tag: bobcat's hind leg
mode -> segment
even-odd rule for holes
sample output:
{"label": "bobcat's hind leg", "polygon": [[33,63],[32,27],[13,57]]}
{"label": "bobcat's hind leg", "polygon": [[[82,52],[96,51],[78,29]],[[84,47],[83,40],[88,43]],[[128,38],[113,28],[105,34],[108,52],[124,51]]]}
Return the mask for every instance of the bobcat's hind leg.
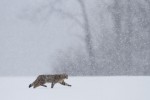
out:
{"label": "bobcat's hind leg", "polygon": [[46,87],[47,87],[47,86],[43,84],[43,85],[40,86]]}

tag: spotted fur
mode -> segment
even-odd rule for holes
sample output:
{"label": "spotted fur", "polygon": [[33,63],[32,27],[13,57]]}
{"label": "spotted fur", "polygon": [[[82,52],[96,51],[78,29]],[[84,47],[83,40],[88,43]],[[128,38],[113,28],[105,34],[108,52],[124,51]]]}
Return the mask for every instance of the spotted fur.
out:
{"label": "spotted fur", "polygon": [[39,75],[35,81],[29,85],[29,88],[33,86],[33,88],[40,87],[38,86],[48,87],[44,84],[49,83],[51,83],[51,88],[53,88],[56,83],[60,83],[61,85],[70,86],[72,85],[67,84],[64,80],[64,79],[68,79],[68,75],[66,74],[55,74],[53,75]]}

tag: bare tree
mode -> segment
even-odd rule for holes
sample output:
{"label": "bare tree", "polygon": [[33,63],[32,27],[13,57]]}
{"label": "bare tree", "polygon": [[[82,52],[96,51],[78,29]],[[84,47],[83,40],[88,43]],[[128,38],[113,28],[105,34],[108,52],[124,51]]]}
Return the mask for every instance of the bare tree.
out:
{"label": "bare tree", "polygon": [[131,0],[127,0],[126,3],[126,8],[125,12],[126,10],[125,14],[126,12],[125,16],[126,16],[125,20],[125,24],[124,28],[125,26],[125,31],[123,32],[124,36],[123,34],[124,38],[124,50],[125,56],[124,54],[125,58],[124,56],[125,60],[124,65],[125,65],[123,69],[127,75],[131,74],[130,70],[131,71],[132,71],[131,66],[132,68],[132,43],[131,43],[133,28],[132,29],[133,23],[132,25],[133,15],[132,17],[133,13],[132,8],[132,4]]}
{"label": "bare tree", "polygon": [[85,40],[86,48],[89,58],[90,63],[89,61],[89,63],[92,71],[91,74],[97,74],[95,73],[96,71],[95,67],[96,68],[95,56],[93,48],[92,38],[92,34],[90,29],[90,25],[88,16],[85,4],[85,1],[83,0],[78,0],[79,3],[81,8],[83,20],[84,20],[83,27],[83,29],[86,35],[85,36]]}
{"label": "bare tree", "polygon": [[85,42],[84,40],[85,46],[87,48],[85,48],[87,52],[89,58],[89,62],[88,66],[85,66],[89,68],[86,68],[90,70],[91,71],[87,74],[94,75],[96,74],[96,68],[95,70],[96,66],[95,57],[93,47],[92,39],[92,35],[90,27],[90,23],[89,21],[88,14],[86,6],[86,2],[83,0],[77,0],[77,1],[80,6],[81,14],[82,20],[83,18],[83,23],[79,21],[79,19],[75,17],[72,13],[66,11],[60,10],[56,9],[58,10],[54,10],[57,12],[60,11],[58,12],[64,15],[68,18],[72,19],[73,20],[84,30],[85,36]]}
{"label": "bare tree", "polygon": [[64,11],[60,11],[62,12],[62,14],[68,15],[65,17],[68,17],[73,20],[80,26],[82,26],[80,27],[84,30],[85,36],[85,43],[86,49],[89,59],[89,65],[85,67],[89,67],[88,68],[86,68],[90,70],[88,74],[93,75],[97,74],[96,73],[96,68],[95,70],[96,66],[95,57],[93,49],[92,36],[92,34],[90,28],[90,24],[88,16],[88,13],[86,8],[85,1],[83,0],[77,0],[77,1],[80,6],[81,12],[81,16],[83,20],[83,23],[82,23],[78,20],[79,19],[73,16],[75,15],[70,14],[72,13],[66,12],[64,14]]}
{"label": "bare tree", "polygon": [[114,21],[114,32],[116,33],[116,37],[115,41],[116,47],[115,45],[116,49],[115,51],[114,54],[115,52],[115,57],[114,61],[115,65],[113,69],[114,70],[116,70],[115,73],[120,73],[116,71],[122,70],[121,69],[121,55],[120,57],[121,53],[121,37],[122,33],[121,35],[122,31],[122,23],[121,25],[122,19],[122,15],[123,17],[122,13],[123,9],[120,7],[122,7],[121,2],[122,1],[114,0],[112,12],[112,16]]}
{"label": "bare tree", "polygon": [[88,14],[86,6],[86,2],[83,0],[77,0],[77,1],[80,6],[81,14],[83,21],[83,23],[80,22],[77,18],[73,17],[73,15],[69,13],[62,13],[64,14],[68,15],[66,16],[70,18],[79,24],[84,31],[85,35],[85,42],[84,40],[86,48],[86,49],[89,59],[89,66],[85,66],[90,68],[87,68],[90,70],[89,74],[94,75],[96,74],[96,65],[94,52],[93,48],[92,37],[92,33],[90,28],[90,24],[88,16]]}

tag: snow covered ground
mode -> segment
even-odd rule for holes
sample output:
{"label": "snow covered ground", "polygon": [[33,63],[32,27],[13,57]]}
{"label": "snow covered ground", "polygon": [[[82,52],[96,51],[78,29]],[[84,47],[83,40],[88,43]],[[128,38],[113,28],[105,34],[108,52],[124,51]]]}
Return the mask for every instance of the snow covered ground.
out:
{"label": "snow covered ground", "polygon": [[47,88],[43,87],[35,88],[37,89],[29,88],[28,87],[28,86],[31,82],[35,80],[36,77],[0,77],[0,99],[3,100],[150,100],[150,76],[115,76],[111,77],[69,77],[69,79],[65,81],[73,86],[71,87],[63,86],[57,83],[53,89],[49,88],[52,86],[50,84],[46,84],[49,86]]}

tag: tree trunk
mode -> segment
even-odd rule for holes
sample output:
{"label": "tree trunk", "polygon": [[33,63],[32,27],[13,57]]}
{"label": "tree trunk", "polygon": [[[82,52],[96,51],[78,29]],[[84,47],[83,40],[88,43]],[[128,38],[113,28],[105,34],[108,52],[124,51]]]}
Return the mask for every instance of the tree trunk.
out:
{"label": "tree trunk", "polygon": [[95,68],[96,66],[95,57],[92,45],[93,45],[92,41],[92,37],[90,27],[88,16],[84,0],[78,0],[78,1],[80,5],[81,9],[83,16],[82,14],[83,18],[84,22],[83,21],[83,26],[85,34],[86,34],[85,39],[86,48],[89,58],[89,62],[90,60],[89,65],[90,69],[92,70],[90,74],[92,75],[96,74],[96,69]]}
{"label": "tree trunk", "polygon": [[122,1],[114,0],[113,11],[112,13],[114,21],[114,31],[116,35],[115,44],[116,44],[115,48],[116,48],[114,53],[115,53],[113,70],[112,71],[113,74],[119,74],[121,70],[121,57],[120,59],[121,51],[121,36],[122,30],[121,23],[122,17],[121,13],[122,15],[121,10],[121,9],[120,5],[121,7],[120,2]]}
{"label": "tree trunk", "polygon": [[125,21],[126,22],[125,25],[126,28],[125,29],[124,38],[123,36],[124,40],[124,54],[125,58],[124,65],[125,65],[123,69],[125,70],[125,74],[130,74],[134,73],[130,71],[134,71],[132,69],[132,46],[130,45],[132,45],[131,41],[133,29],[132,31],[132,16],[131,1],[129,0],[127,1],[126,10],[126,15],[127,13]]}

